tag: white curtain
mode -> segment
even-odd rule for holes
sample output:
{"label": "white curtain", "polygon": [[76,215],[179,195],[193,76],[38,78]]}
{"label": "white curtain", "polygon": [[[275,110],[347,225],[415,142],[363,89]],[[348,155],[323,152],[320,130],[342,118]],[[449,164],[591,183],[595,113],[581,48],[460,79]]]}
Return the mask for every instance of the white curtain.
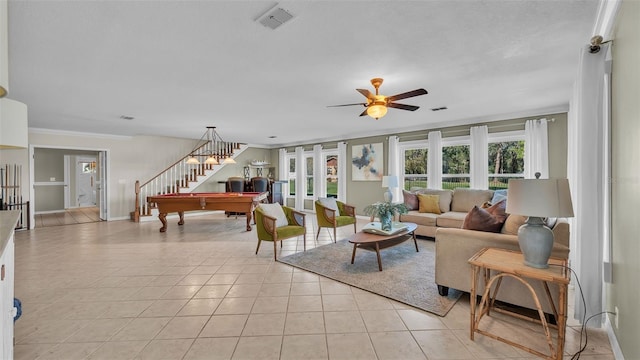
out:
{"label": "white curtain", "polygon": [[285,199],[289,193],[289,172],[288,174],[289,169],[289,165],[287,162],[286,157],[287,153],[286,149],[282,148],[278,150],[278,180],[287,182],[282,185],[282,192]]}
{"label": "white curtain", "polygon": [[303,147],[295,147],[296,165],[296,172],[295,209],[299,211],[304,210],[304,200],[306,192],[306,165],[304,157],[304,151]]}
{"label": "white curtain", "polygon": [[398,136],[390,136],[388,141],[389,145],[388,160],[388,171],[387,175],[396,176],[399,182],[398,187],[390,189],[392,193],[393,197],[397,202],[402,199],[401,194],[401,189],[405,185],[400,183],[400,163],[401,155],[399,152],[399,140]]}
{"label": "white curtain", "polygon": [[470,147],[470,187],[476,189],[489,189],[488,176],[488,128],[485,124],[483,126],[470,127],[471,146]]}
{"label": "white curtain", "polygon": [[347,166],[350,162],[347,156],[347,142],[338,142],[337,146],[338,150],[338,200],[346,203],[347,181]]}
{"label": "white curtain", "polygon": [[326,197],[326,169],[326,159],[323,159],[322,152],[322,145],[317,144],[313,146],[314,158],[313,157],[314,164],[314,199],[318,199],[320,197]]}
{"label": "white curtain", "polygon": [[549,175],[548,162],[548,140],[547,119],[538,119],[536,120],[527,120],[525,123],[525,128],[524,177],[527,179],[535,179],[535,173],[540,171],[540,179],[548,179]]}
{"label": "white curtain", "polygon": [[[604,43],[600,52],[591,55],[586,45],[581,51],[577,77],[568,117],[568,155],[568,176],[570,183],[575,216],[571,222],[571,249],[572,267],[575,271],[580,282],[587,308],[583,306],[581,298],[576,291],[574,317],[579,320],[603,311],[603,245],[605,216],[604,203],[606,184],[602,174],[605,170],[605,157],[608,151],[605,146],[606,127],[603,102],[604,96],[605,60],[609,45]],[[592,321],[590,325],[595,325],[598,321]]]}
{"label": "white curtain", "polygon": [[428,133],[428,162],[427,166],[428,180],[428,188],[435,189],[442,189],[442,136],[440,131],[432,131]]}

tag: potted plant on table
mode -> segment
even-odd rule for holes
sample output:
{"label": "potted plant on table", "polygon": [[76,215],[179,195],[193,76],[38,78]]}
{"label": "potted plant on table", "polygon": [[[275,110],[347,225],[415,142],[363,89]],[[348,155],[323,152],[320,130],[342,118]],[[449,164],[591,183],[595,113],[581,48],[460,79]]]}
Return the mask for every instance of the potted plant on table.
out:
{"label": "potted plant on table", "polygon": [[368,215],[380,218],[381,229],[386,231],[390,231],[392,227],[392,222],[394,215],[405,214],[409,211],[408,210],[404,203],[379,202],[366,206],[362,211],[367,215]]}

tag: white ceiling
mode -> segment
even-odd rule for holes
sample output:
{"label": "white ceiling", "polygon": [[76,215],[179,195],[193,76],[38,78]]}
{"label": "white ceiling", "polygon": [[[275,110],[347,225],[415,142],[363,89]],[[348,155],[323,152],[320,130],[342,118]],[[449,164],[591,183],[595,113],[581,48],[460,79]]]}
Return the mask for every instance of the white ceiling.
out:
{"label": "white ceiling", "polygon": [[[567,111],[580,48],[589,42],[598,7],[598,0],[571,0],[321,1],[285,1],[277,4],[295,17],[274,31],[255,20],[277,3],[260,1],[9,1],[9,51],[10,73],[9,97],[28,104],[29,127],[117,135],[165,135],[198,139],[208,126],[216,126],[224,140],[267,146],[299,144],[468,123]],[[373,90],[368,80],[382,76],[381,94],[391,95],[424,87],[430,94],[398,102],[421,106],[416,112],[392,109],[380,120],[357,116],[365,109],[359,106],[330,108],[326,105],[363,102],[365,98],[354,89],[358,88]],[[449,110],[434,112],[429,109],[446,106]],[[134,120],[122,120],[120,115],[133,116]]]}

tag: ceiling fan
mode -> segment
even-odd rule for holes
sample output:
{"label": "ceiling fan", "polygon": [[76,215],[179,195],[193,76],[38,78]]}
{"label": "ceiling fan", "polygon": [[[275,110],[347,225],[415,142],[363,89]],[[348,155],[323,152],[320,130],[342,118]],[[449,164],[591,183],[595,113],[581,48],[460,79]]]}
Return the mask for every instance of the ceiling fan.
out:
{"label": "ceiling fan", "polygon": [[379,95],[379,88],[383,81],[383,78],[372,78],[371,83],[375,89],[375,94],[365,89],[355,89],[367,98],[367,103],[357,103],[337,105],[331,105],[327,107],[338,107],[360,105],[367,107],[360,115],[361,116],[369,115],[377,120],[385,115],[388,107],[411,111],[418,110],[419,106],[410,105],[395,103],[395,101],[417,96],[424,95],[428,93],[425,89],[418,89],[411,91],[391,96]]}

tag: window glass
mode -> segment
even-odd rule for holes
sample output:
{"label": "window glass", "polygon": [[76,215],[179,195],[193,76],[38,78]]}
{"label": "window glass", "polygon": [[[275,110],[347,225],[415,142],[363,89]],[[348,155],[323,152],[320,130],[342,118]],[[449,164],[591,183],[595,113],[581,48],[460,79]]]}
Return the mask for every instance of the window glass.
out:
{"label": "window glass", "polygon": [[524,140],[515,140],[513,141],[505,141],[488,143],[488,160],[489,188],[494,190],[501,189],[506,189],[508,185],[508,180],[514,178],[524,178]]}
{"label": "window glass", "polygon": [[295,190],[296,168],[296,164],[295,157],[293,156],[288,156],[289,170],[288,181],[289,179],[289,195],[291,196],[295,196]]}
{"label": "window glass", "polygon": [[334,154],[326,155],[325,159],[326,163],[326,196],[329,197],[337,198],[338,192],[338,156]]}
{"label": "window glass", "polygon": [[453,145],[451,146],[443,146],[442,150],[443,154],[442,159],[443,163],[442,186],[443,189],[470,188],[470,145]]}
{"label": "window glass", "polygon": [[314,194],[313,181],[314,183],[314,176],[313,157],[306,157],[306,190],[306,195],[312,197]]}
{"label": "window glass", "polygon": [[427,172],[428,149],[426,148],[409,148],[404,150],[404,182],[403,187],[405,190],[409,190],[413,187],[422,187],[426,188],[428,179]]}

